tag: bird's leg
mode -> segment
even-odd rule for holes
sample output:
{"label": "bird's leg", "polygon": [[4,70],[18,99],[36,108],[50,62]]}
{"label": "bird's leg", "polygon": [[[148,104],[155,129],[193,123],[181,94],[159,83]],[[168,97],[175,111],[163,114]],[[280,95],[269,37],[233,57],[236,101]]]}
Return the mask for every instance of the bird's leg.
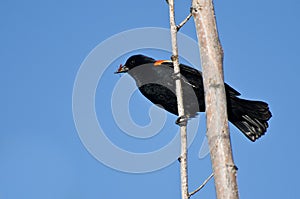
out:
{"label": "bird's leg", "polygon": [[174,81],[178,80],[178,79],[182,80],[182,81],[190,86],[194,87],[195,89],[196,87],[196,86],[187,81],[178,71],[177,73],[173,73],[171,77],[173,77],[171,78],[175,80]]}
{"label": "bird's leg", "polygon": [[182,79],[181,76],[180,72],[176,72],[178,73],[173,73],[172,76],[171,76],[174,81],[180,79]]}

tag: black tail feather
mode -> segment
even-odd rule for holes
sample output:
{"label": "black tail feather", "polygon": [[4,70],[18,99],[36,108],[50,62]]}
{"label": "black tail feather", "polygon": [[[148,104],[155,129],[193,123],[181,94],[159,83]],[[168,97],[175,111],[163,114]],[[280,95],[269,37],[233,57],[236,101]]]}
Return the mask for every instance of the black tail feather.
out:
{"label": "black tail feather", "polygon": [[230,96],[228,102],[227,102],[229,107],[228,112],[229,121],[231,122],[240,130],[253,142],[259,138],[264,135],[267,130],[268,126],[268,121],[272,115],[270,111],[267,103],[259,101],[252,101],[238,98],[237,96]]}

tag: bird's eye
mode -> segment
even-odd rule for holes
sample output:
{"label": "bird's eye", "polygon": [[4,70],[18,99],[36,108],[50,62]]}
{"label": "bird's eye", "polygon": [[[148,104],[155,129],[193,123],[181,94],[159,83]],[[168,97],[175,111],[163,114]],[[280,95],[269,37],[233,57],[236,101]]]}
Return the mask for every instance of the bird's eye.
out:
{"label": "bird's eye", "polygon": [[132,60],[131,63],[131,65],[134,65],[135,64],[135,60]]}

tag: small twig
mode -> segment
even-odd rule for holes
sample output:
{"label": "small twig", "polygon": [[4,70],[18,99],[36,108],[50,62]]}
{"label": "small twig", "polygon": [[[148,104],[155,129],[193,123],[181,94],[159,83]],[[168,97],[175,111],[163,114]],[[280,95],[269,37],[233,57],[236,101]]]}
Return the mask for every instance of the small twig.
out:
{"label": "small twig", "polygon": [[189,197],[190,197],[202,189],[209,181],[214,175],[214,173],[212,173],[199,187],[195,190],[193,192],[189,193]]}
{"label": "small twig", "polygon": [[186,22],[191,18],[192,14],[191,11],[188,16],[178,25],[175,27],[177,27],[177,31],[179,31]]}
{"label": "small twig", "polygon": [[[187,119],[185,123],[181,123],[180,128],[181,147],[180,164],[180,168],[181,190],[181,199],[188,199],[189,195],[188,188],[188,183],[187,160],[187,128],[186,123],[187,125]],[[174,0],[168,0],[169,4],[170,26],[171,37],[172,51],[172,56],[171,58],[173,63],[174,69],[174,73],[177,77],[180,76],[180,67],[178,58],[177,33],[177,27],[175,21],[174,4]],[[175,88],[177,100],[178,115],[180,116],[184,116],[185,114],[183,100],[183,92],[182,83],[180,78],[175,79]]]}

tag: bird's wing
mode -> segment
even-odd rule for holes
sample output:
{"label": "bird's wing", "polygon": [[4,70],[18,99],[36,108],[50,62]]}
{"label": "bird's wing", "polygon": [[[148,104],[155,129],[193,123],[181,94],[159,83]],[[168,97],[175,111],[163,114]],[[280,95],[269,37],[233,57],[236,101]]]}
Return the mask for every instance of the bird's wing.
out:
{"label": "bird's wing", "polygon": [[[196,69],[186,65],[182,64],[180,64],[180,73],[192,84],[194,84],[203,87],[203,83],[202,72],[201,72]],[[226,93],[230,94],[228,95],[239,96],[240,94],[240,93],[227,84],[225,82],[225,87]],[[199,85],[199,81],[200,79],[201,83]]]}
{"label": "bird's wing", "polygon": [[[185,78],[188,82],[190,84],[195,88],[201,89],[202,91],[203,87],[203,81],[202,72],[196,69],[191,67],[184,64],[180,64],[180,72]],[[227,84],[225,82],[225,89],[227,94],[234,96],[239,96],[240,94],[240,93]],[[160,64],[166,65],[172,68],[174,68],[172,61],[168,60],[160,60],[154,63],[155,66],[162,65]]]}

